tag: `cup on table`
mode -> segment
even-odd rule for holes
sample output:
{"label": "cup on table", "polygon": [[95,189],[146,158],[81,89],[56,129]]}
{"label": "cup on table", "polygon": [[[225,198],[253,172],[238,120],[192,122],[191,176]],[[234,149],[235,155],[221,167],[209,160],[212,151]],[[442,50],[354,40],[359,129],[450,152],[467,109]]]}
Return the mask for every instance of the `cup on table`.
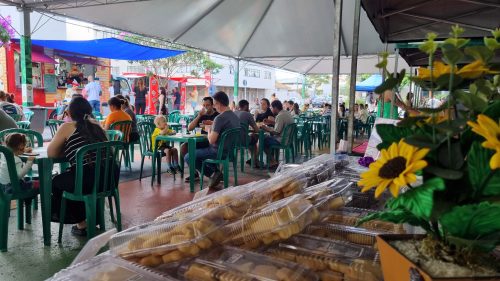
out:
{"label": "cup on table", "polygon": [[195,129],[195,135],[197,136],[201,136],[202,129],[203,128],[197,127]]}

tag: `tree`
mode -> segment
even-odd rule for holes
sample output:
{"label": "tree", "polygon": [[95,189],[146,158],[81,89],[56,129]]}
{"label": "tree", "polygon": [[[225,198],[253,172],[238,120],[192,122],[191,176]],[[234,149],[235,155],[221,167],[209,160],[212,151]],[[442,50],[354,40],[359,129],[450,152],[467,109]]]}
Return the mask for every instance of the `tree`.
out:
{"label": "tree", "polygon": [[313,88],[315,93],[318,95],[322,95],[323,93],[322,85],[325,84],[330,84],[331,82],[331,75],[308,75],[306,78],[306,83],[308,86]]}
{"label": "tree", "polygon": [[207,71],[216,74],[224,67],[212,60],[207,53],[197,50],[191,48],[183,47],[162,41],[141,36],[129,34],[121,34],[120,37],[127,41],[153,47],[185,50],[186,52],[180,55],[160,59],[136,61],[138,63],[148,69],[148,75],[156,75],[158,78],[160,86],[165,86],[173,75],[179,72],[182,67],[187,67],[191,68],[190,74],[195,77],[199,77]]}

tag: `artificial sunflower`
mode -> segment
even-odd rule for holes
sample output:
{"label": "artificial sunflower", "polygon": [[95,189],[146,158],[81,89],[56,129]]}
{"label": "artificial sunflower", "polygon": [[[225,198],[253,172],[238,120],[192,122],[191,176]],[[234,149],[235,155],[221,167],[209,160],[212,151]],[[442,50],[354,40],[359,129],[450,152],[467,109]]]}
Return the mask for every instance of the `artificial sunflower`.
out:
{"label": "artificial sunflower", "polygon": [[477,123],[470,121],[466,123],[472,128],[472,131],[481,136],[485,138],[485,140],[482,144],[482,146],[488,149],[495,150],[495,153],[490,160],[490,168],[493,170],[500,168],[500,122],[496,122],[489,117],[483,114],[479,114],[477,119]]}
{"label": "artificial sunflower", "polygon": [[485,74],[495,74],[499,72],[492,71],[480,60],[476,60],[459,69],[456,73],[458,75],[465,79],[476,79],[480,77]]}
{"label": "artificial sunflower", "polygon": [[382,149],[379,159],[370,165],[369,170],[361,174],[361,180],[357,183],[362,189],[362,193],[376,187],[375,196],[377,198],[388,188],[394,197],[398,196],[400,188],[412,183],[417,180],[415,173],[427,166],[427,162],[423,159],[429,151],[427,148],[421,149],[408,144],[402,140],[398,143],[394,143],[387,149]]}
{"label": "artificial sunflower", "polygon": [[[451,73],[451,66],[447,65],[440,61],[435,61],[433,64],[432,72],[432,76],[433,80],[435,80],[441,76],[447,74]],[[429,68],[425,68],[419,67],[418,72],[417,78],[419,78],[423,80],[430,80],[431,75],[431,71]]]}

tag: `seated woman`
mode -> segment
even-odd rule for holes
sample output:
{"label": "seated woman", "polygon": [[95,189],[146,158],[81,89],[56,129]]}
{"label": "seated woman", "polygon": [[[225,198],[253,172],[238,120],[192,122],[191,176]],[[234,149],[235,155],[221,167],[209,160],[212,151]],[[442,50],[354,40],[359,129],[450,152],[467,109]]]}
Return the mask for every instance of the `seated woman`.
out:
{"label": "seated woman", "polygon": [[110,129],[110,125],[111,125],[116,122],[125,121],[132,121],[132,119],[129,114],[122,110],[122,105],[124,105],[125,101],[117,97],[113,97],[108,100],[108,104],[111,112],[107,117],[104,124],[104,129],[106,130]]}
{"label": "seated woman", "polygon": [[[74,97],[68,107],[68,111],[73,121],[61,125],[52,140],[48,146],[47,151],[48,156],[52,158],[66,158],[70,164],[70,168],[53,178],[52,189],[52,220],[58,222],[59,218],[62,195],[64,191],[74,192],[76,165],[76,151],[80,148],[89,144],[108,141],[105,133],[96,120],[92,119],[92,108],[87,100],[82,97]],[[72,228],[72,233],[81,236],[85,236],[87,226],[85,220],[86,216],[84,203],[75,201],[67,200],[67,213],[65,217],[65,223],[77,223]],[[83,185],[83,193],[90,193],[94,182],[94,163],[90,162],[84,166]]]}
{"label": "seated woman", "polygon": [[124,102],[121,107],[124,112],[128,114],[131,118],[132,124],[132,128],[129,137],[129,141],[131,142],[135,142],[139,140],[139,136],[137,126],[137,122],[136,115],[130,105],[128,99],[126,99],[123,95],[119,94],[119,95],[114,96],[120,99]]}

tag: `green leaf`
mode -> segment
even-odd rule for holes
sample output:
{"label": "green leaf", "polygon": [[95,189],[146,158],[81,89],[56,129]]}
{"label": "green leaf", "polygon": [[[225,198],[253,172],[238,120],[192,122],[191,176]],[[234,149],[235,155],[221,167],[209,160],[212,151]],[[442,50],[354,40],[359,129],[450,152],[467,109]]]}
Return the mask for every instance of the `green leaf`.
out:
{"label": "green leaf", "polygon": [[398,127],[402,127],[411,128],[415,126],[420,122],[423,120],[424,120],[428,117],[422,116],[417,116],[415,117],[407,117],[398,122],[397,125]]}
{"label": "green leaf", "polygon": [[449,169],[444,168],[433,165],[429,165],[423,170],[426,172],[442,178],[444,179],[455,180],[462,178],[463,174],[463,172],[455,170]]}
{"label": "green leaf", "polygon": [[419,47],[420,50],[429,55],[431,55],[435,53],[437,49],[438,45],[434,40],[437,36],[437,34],[432,32],[427,34],[427,40],[422,44]]}
{"label": "green leaf", "polygon": [[492,234],[500,232],[500,205],[495,204],[491,204],[487,202],[482,202],[482,203],[454,207],[450,212],[443,214],[440,220],[443,230],[453,236],[460,238],[477,240],[488,236]]}
{"label": "green leaf", "polygon": [[420,219],[415,216],[410,212],[404,209],[396,209],[394,210],[383,211],[371,214],[362,218],[356,225],[357,226],[361,225],[366,222],[373,220],[380,220],[398,224],[407,223],[414,226],[418,226],[429,232],[432,232],[431,228],[427,220]]}
{"label": "green leaf", "polygon": [[416,217],[420,219],[429,220],[434,206],[434,191],[441,191],[445,189],[445,184],[442,178],[433,178],[426,181],[420,186],[414,188],[400,195],[392,201],[388,203],[389,208],[394,210],[397,209],[404,209],[409,211]]}
{"label": "green leaf", "polygon": [[498,43],[497,39],[493,38],[484,37],[484,43],[487,48],[492,51],[496,51],[495,50],[500,48],[500,43]]}
{"label": "green leaf", "polygon": [[450,65],[454,65],[458,64],[459,61],[463,59],[464,55],[460,49],[452,44],[446,43],[445,43],[441,45],[441,49],[443,53],[443,59],[446,63]]}
{"label": "green leaf", "polygon": [[400,141],[402,139],[412,134],[412,132],[410,129],[402,127],[398,127],[392,124],[378,124],[376,127],[377,132],[382,140],[382,141],[383,142],[376,146],[379,150],[388,148],[392,143],[396,142],[396,143]]}
{"label": "green leaf", "polygon": [[476,60],[480,60],[484,62],[484,63],[488,63],[492,58],[494,54],[491,50],[484,46],[473,46],[469,47],[466,47],[464,51],[466,52],[464,53],[470,56]]}
{"label": "green leaf", "polygon": [[461,168],[464,163],[464,155],[461,148],[459,141],[452,141],[449,148],[447,142],[445,142],[439,147],[437,151],[439,164],[448,169],[457,170]]}
{"label": "green leaf", "polygon": [[490,173],[492,172],[490,168],[489,162],[494,152],[481,146],[479,142],[474,142],[468,154],[468,159],[467,161],[469,173],[469,179],[474,190],[476,196],[496,196],[500,195],[500,174],[497,170],[491,178],[489,178]]}
{"label": "green leaf", "polygon": [[405,138],[405,142],[411,145],[422,148],[429,148],[432,150],[437,148],[440,144],[446,140],[445,136],[437,135],[436,137],[436,141],[434,144],[432,137],[432,136],[425,135],[419,134],[414,134],[416,135],[412,135]]}
{"label": "green leaf", "polygon": [[457,100],[461,102],[462,104],[468,108],[477,112],[482,112],[487,106],[488,105],[486,101],[479,97],[470,93],[460,90],[458,90],[453,92],[453,94]]}
{"label": "green leaf", "polygon": [[398,79],[393,77],[389,77],[389,78],[385,80],[382,84],[375,88],[374,92],[380,94],[381,94],[387,90],[391,90],[395,88],[396,87],[398,83]]}
{"label": "green leaf", "polygon": [[[442,75],[435,81],[438,86],[437,90],[449,90],[450,84],[449,86],[451,75],[449,74],[446,74]],[[458,75],[454,75],[453,77],[453,81],[452,88],[454,89],[461,85],[464,80],[459,76]]]}
{"label": "green leaf", "polygon": [[500,231],[499,233],[495,233],[484,237],[480,239],[464,239],[449,235],[447,237],[448,242],[461,248],[471,248],[476,249],[480,251],[488,253],[492,251],[500,241]]}
{"label": "green leaf", "polygon": [[470,42],[470,39],[458,38],[449,38],[444,41],[445,44],[450,44],[457,48],[460,48],[464,46]]}
{"label": "green leaf", "polygon": [[482,113],[488,116],[494,120],[496,120],[500,119],[500,100],[496,100],[498,101],[495,101],[486,108]]}

